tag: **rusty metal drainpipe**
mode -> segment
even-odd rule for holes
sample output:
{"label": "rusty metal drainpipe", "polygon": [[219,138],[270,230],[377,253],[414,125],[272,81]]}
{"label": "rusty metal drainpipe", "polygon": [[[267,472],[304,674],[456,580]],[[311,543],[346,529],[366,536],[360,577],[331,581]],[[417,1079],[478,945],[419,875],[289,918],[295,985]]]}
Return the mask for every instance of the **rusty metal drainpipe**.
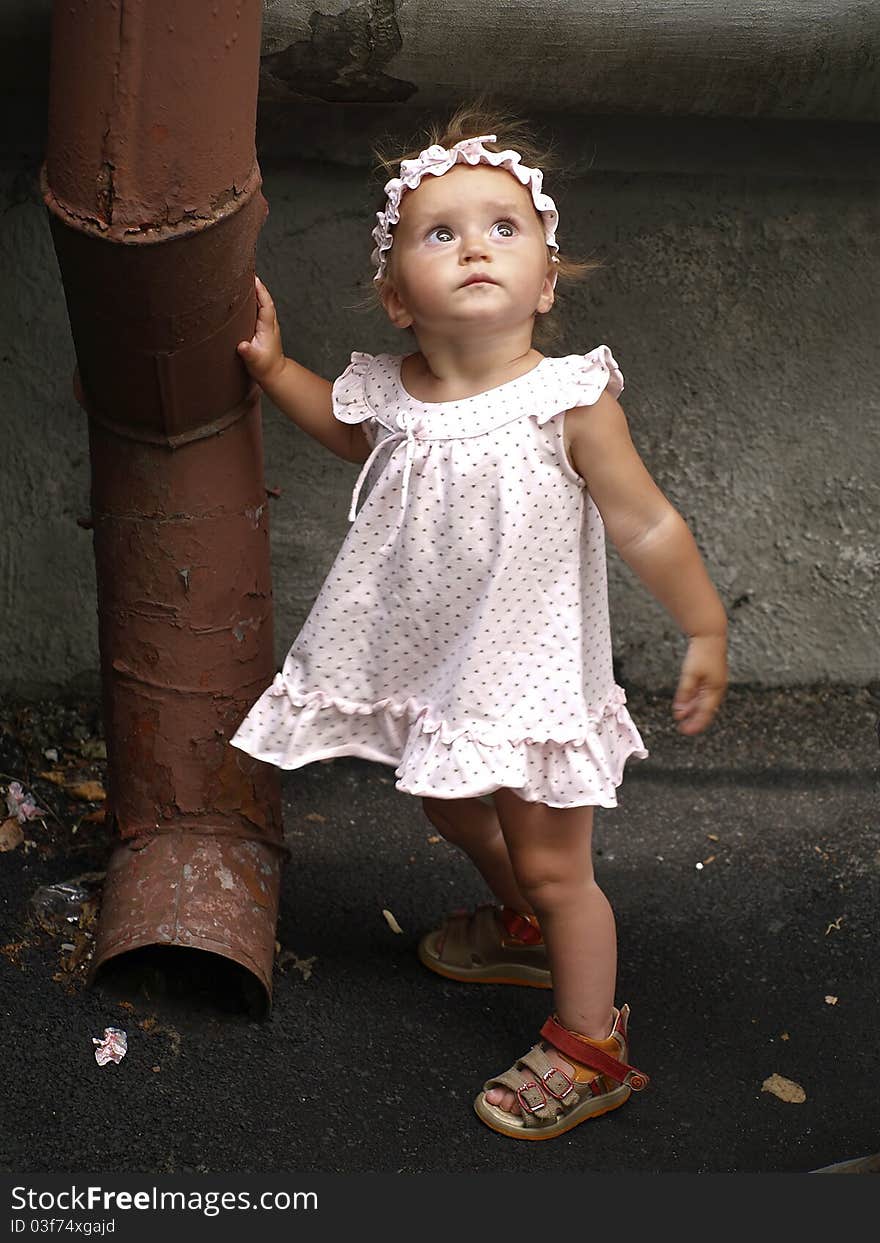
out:
{"label": "rusty metal drainpipe", "polygon": [[194,947],[240,964],[269,1011],[283,849],[278,774],[227,745],[229,737],[274,670],[267,505],[264,482],[259,398],[236,355],[236,343],[252,334],[255,312],[253,276],[256,241],[266,213],[255,149],[262,0],[56,0],[53,13],[48,144],[42,179],[75,347],[82,403],[88,412],[103,705],[108,757],[108,823],[118,836],[108,867],[90,980],[109,959],[145,946]]}

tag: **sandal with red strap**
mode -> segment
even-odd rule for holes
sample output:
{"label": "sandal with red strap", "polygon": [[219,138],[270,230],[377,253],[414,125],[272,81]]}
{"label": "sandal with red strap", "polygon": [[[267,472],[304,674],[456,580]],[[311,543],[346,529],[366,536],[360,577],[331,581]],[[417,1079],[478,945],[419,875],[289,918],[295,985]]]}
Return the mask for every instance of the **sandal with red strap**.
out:
{"label": "sandal with red strap", "polygon": [[483,903],[473,911],[458,910],[447,916],[440,928],[426,934],[419,943],[418,954],[422,964],[443,977],[459,981],[493,984],[512,984],[546,989],[552,986],[546,951],[539,925],[534,916],[520,914],[506,907]]}
{"label": "sandal with red strap", "polygon": [[[642,1091],[649,1082],[648,1076],[627,1064],[628,1050],[627,1027],[630,1012],[627,1004],[615,1011],[611,1035],[603,1040],[591,1040],[564,1027],[552,1015],[544,1024],[541,1031],[542,1040],[505,1072],[488,1080],[474,1102],[476,1113],[490,1128],[508,1137],[529,1140],[550,1139],[562,1134],[583,1122],[618,1108],[626,1102],[633,1091]],[[484,1094],[497,1087],[514,1091],[522,1113],[514,1115],[487,1101]],[[574,1067],[574,1077],[559,1066],[560,1054]]]}

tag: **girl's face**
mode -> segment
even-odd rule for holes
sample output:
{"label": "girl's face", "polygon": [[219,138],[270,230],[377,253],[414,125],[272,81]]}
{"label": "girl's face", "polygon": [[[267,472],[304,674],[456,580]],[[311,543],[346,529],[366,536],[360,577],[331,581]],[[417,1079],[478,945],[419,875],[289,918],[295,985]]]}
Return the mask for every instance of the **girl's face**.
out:
{"label": "girl's face", "polygon": [[381,297],[390,319],[398,327],[450,335],[491,333],[520,327],[553,305],[553,266],[550,262],[541,219],[535,210],[529,190],[504,169],[483,165],[472,167],[459,165],[441,176],[426,175],[417,188],[403,196]]}

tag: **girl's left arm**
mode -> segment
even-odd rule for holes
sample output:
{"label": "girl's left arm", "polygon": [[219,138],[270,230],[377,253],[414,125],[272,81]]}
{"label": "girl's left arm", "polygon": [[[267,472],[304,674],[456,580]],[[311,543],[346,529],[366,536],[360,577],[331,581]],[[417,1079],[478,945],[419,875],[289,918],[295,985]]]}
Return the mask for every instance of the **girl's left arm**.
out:
{"label": "girl's left arm", "polygon": [[569,410],[566,421],[572,464],[583,479],[602,517],[608,536],[620,555],[689,638],[672,709],[681,733],[697,734],[710,725],[727,689],[727,619],[725,609],[710,579],[697,545],[685,521],[653,480],[632,443],[624,410],[606,390],[594,405]]}

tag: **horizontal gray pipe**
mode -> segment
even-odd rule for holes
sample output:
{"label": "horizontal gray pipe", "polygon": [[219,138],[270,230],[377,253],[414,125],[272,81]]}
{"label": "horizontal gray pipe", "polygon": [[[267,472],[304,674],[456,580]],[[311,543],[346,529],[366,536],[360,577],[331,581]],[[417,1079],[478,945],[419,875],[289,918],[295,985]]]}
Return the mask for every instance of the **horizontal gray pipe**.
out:
{"label": "horizontal gray pipe", "polygon": [[[411,104],[443,109],[484,87],[520,112],[565,111],[598,114],[874,121],[880,119],[880,2],[874,0],[521,0],[264,0],[261,101]],[[28,111],[25,101],[46,92],[51,0],[0,0],[0,90],[7,110]]]}
{"label": "horizontal gray pipe", "polygon": [[621,0],[612,3],[576,0],[290,0],[264,0],[262,97],[280,99],[414,103],[421,107],[444,107],[488,85],[496,98],[526,110],[565,109],[605,113],[855,120],[880,120],[880,5],[874,0]]}

